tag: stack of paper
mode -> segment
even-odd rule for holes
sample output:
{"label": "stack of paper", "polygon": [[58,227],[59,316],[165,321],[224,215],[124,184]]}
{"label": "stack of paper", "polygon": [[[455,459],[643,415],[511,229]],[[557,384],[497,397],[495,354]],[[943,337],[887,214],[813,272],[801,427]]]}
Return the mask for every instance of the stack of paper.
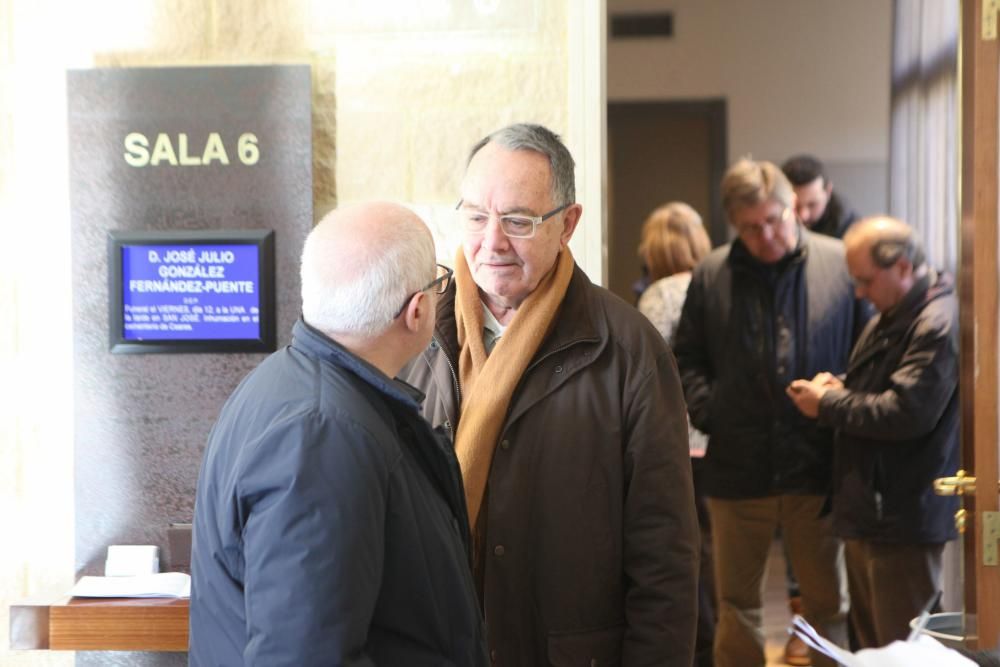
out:
{"label": "stack of paper", "polygon": [[170,572],[150,575],[105,577],[85,576],[79,580],[70,593],[74,597],[123,597],[146,598],[162,597],[173,598],[190,598],[190,575],[179,572]]}

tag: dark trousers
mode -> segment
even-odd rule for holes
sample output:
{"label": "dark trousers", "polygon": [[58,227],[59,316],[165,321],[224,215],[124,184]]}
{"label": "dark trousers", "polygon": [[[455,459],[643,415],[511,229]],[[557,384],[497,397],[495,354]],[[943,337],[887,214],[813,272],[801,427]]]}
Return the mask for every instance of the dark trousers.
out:
{"label": "dark trousers", "polygon": [[845,555],[850,601],[849,621],[860,649],[884,646],[895,640],[904,640],[909,633],[909,621],[920,614],[929,599],[940,588],[943,544],[887,544],[854,539],[845,541]]}

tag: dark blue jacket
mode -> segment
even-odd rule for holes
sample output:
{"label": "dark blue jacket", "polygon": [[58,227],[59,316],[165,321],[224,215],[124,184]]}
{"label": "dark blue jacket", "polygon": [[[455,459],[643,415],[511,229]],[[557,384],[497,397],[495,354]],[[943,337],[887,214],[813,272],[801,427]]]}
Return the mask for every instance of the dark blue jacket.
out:
{"label": "dark blue jacket", "polygon": [[301,321],[294,326],[292,345],[270,356],[242,382],[225,405],[209,439],[198,485],[193,535],[190,658],[191,665],[387,665],[486,665],[484,631],[468,563],[468,523],[459,469],[451,447],[439,439],[420,415],[419,392],[385,375]]}
{"label": "dark blue jacket", "polygon": [[871,312],[868,305],[855,299],[841,241],[802,230],[798,247],[773,266],[758,262],[739,240],[711,252],[694,270],[673,345],[693,426],[710,435],[705,462],[707,496],[734,499],[756,498],[781,493],[828,494],[832,470],[832,431],[801,415],[784,391],[794,379],[811,378],[820,371],[844,372],[852,345]]}
{"label": "dark blue jacket", "polygon": [[842,239],[849,227],[855,223],[860,217],[836,192],[832,192],[823,215],[809,228],[811,232]]}
{"label": "dark blue jacket", "polygon": [[820,401],[819,421],[836,429],[833,508],[835,532],[841,537],[900,544],[941,543],[956,537],[953,517],[959,503],[956,497],[937,497],[931,488],[934,478],[954,475],[959,466],[958,307],[950,278],[925,276],[916,283],[899,305],[870,323],[853,351],[844,382],[845,389],[828,391]]}

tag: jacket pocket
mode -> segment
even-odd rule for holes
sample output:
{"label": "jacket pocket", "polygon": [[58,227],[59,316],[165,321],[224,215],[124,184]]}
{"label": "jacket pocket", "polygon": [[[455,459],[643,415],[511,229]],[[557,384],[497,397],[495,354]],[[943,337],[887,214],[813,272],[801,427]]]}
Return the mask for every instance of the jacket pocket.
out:
{"label": "jacket pocket", "polygon": [[611,627],[577,632],[553,632],[548,635],[548,658],[551,667],[616,667],[621,664],[622,646],[624,635],[624,624]]}

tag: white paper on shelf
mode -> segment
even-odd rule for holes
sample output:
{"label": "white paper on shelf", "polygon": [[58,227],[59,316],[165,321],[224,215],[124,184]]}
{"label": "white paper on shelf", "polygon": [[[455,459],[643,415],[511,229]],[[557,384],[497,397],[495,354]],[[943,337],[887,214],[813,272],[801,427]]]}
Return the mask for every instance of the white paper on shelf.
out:
{"label": "white paper on shelf", "polygon": [[154,545],[109,545],[107,551],[104,576],[135,576],[155,574],[159,572],[159,547]]}
{"label": "white paper on shelf", "polygon": [[179,572],[163,573],[137,576],[115,577],[83,576],[73,588],[69,595],[77,597],[122,597],[145,598],[159,597],[174,598],[190,598],[190,575]]}

